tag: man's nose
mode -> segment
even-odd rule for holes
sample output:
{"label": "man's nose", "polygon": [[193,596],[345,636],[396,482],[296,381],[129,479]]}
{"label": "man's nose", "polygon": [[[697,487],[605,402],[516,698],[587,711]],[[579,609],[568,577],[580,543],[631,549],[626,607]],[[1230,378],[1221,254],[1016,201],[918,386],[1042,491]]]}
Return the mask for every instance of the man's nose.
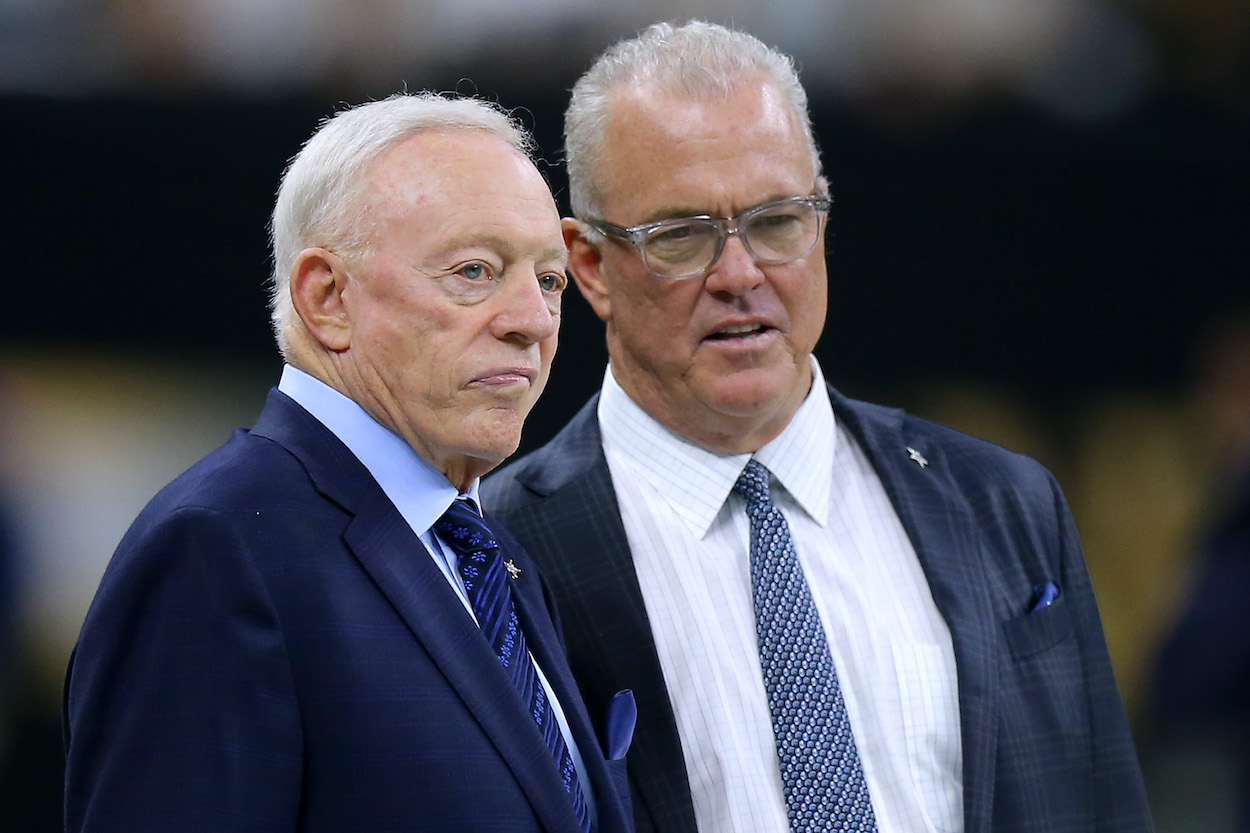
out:
{"label": "man's nose", "polygon": [[705,286],[709,292],[724,292],[733,295],[744,295],[759,286],[766,278],[739,234],[730,234],[725,243],[720,256],[705,279]]}
{"label": "man's nose", "polygon": [[494,320],[495,336],[502,339],[517,338],[527,343],[536,343],[549,338],[557,333],[559,324],[559,296],[545,291],[540,286],[538,277],[532,269],[525,274],[512,274],[505,279],[502,291],[498,293],[497,300],[501,307]]}

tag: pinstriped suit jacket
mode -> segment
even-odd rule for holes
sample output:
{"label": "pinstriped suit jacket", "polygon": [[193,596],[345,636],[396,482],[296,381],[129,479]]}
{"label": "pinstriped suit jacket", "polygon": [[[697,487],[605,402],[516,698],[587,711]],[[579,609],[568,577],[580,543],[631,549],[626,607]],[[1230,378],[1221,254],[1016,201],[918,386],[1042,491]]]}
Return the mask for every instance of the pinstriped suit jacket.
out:
{"label": "pinstriped suit jacket", "polygon": [[[1084,559],[1066,502],[1052,476],[1035,461],[897,410],[850,400],[829,389],[835,413],[863,448],[882,481],[918,555],[938,607],[952,633],[957,666],[964,766],[965,821],[967,833],[1076,833],[1150,830],[1150,822],[1139,766],[1112,671]],[[695,823],[679,738],[601,445],[594,397],[550,443],[493,474],[483,485],[484,502],[539,561],[562,614],[570,661],[593,716],[617,689],[634,689],[640,720],[628,761],[638,831],[690,833]],[[1057,603],[1029,613],[1033,586],[1048,581],[1061,588]],[[923,468],[909,458],[908,447],[918,449],[929,463]]]}
{"label": "pinstriped suit jacket", "polygon": [[[509,679],[439,569],[368,471],[333,434],[285,395],[273,391],[255,429],[242,431],[163,490],[139,516],[114,555],[85,622],[66,683],[66,831],[298,832],[479,831],[483,833],[575,833],[580,828],[547,747]],[[522,572],[511,585],[528,643],[564,708],[596,796],[601,833],[625,833],[630,827],[623,761],[607,762],[569,672],[538,574],[519,545],[495,524],[501,546]]]}

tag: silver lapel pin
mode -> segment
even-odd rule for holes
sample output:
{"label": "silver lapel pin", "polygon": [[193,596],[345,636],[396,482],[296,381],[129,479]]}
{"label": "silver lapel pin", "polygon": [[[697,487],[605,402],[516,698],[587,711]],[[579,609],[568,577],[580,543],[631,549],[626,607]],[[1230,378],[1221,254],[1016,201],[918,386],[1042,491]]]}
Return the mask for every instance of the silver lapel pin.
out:
{"label": "silver lapel pin", "polygon": [[909,454],[909,458],[917,463],[920,468],[925,468],[929,465],[927,460],[917,449],[910,447],[906,447]]}
{"label": "silver lapel pin", "polygon": [[515,580],[520,576],[521,570],[509,559],[504,562],[504,565],[508,572],[511,579]]}

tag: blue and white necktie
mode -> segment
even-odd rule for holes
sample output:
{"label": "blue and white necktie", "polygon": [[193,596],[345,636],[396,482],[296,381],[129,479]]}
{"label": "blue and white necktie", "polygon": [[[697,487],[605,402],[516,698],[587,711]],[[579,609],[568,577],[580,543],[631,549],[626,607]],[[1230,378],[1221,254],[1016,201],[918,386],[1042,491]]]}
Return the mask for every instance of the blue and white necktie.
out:
{"label": "blue and white necktie", "polygon": [[794,548],[788,523],[770,499],[770,472],[752,458],[733,488],[746,500],[750,527],[750,561],[759,648],[791,830],[797,833],[812,831],[850,831],[870,833],[876,830],[875,817],[826,636]]}
{"label": "blue and white necktie", "polygon": [[497,542],[474,505],[466,500],[455,500],[447,511],[433,526],[439,536],[458,556],[458,570],[481,630],[527,706],[558,766],[564,787],[570,796],[582,830],[589,833],[591,825],[584,795],[579,785],[576,768],[527,648],[524,633],[519,624],[509,587],[509,570],[503,559]]}

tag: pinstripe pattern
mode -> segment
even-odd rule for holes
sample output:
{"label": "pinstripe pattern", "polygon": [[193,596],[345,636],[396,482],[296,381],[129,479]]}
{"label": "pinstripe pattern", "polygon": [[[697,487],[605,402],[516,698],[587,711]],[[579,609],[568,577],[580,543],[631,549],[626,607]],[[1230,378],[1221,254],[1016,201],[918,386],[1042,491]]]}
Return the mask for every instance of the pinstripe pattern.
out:
{"label": "pinstripe pattern", "polygon": [[[1139,768],[1112,672],[1090,583],[1070,512],[1055,481],[1037,462],[896,410],[847,399],[829,390],[838,425],[877,477],[899,527],[913,546],[930,593],[950,631],[958,673],[964,828],[969,833],[1142,833],[1151,829]],[[561,611],[572,666],[592,711],[599,710],[615,690],[629,686],[638,697],[639,720],[629,765],[639,832],[687,833],[695,829],[685,761],[670,702],[678,698],[664,679],[601,444],[596,397],[545,447],[497,472],[483,484],[484,499],[542,564]],[[1060,600],[1037,614],[1027,613],[1033,585],[1050,580],[1060,587]],[[924,470],[908,457],[907,447],[919,449],[930,463]],[[925,686],[915,687],[915,701],[928,699]],[[936,664],[933,656],[915,660],[922,667]]]}
{"label": "pinstripe pattern", "polygon": [[[915,555],[873,471],[848,436],[839,433],[818,375],[817,385],[784,432],[755,455],[780,481],[775,498],[785,515],[825,628],[882,831],[944,831],[957,829],[961,818],[959,719],[950,636],[936,608]],[[605,452],[681,738],[700,831],[787,831],[788,826],[770,713],[759,660],[749,554],[749,528],[742,498],[730,494],[750,455],[718,456],[681,439],[640,410],[608,374],[599,405]]]}

